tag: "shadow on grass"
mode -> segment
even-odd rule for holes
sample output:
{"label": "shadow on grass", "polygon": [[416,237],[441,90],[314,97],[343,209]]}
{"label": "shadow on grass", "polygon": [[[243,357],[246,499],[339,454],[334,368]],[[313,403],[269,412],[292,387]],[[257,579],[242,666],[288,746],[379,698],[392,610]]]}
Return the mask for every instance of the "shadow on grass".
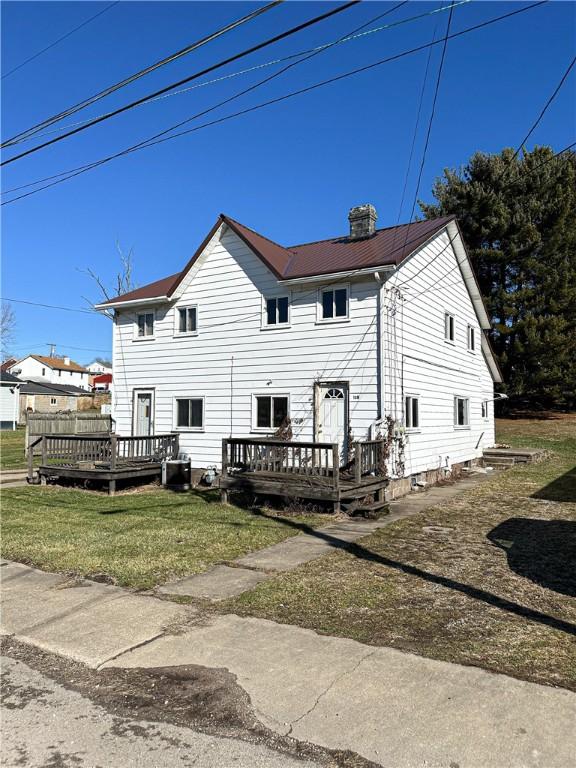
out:
{"label": "shadow on grass", "polygon": [[[336,549],[343,549],[356,558],[381,565],[463,594],[473,599],[478,600],[501,610],[565,633],[576,636],[576,625],[519,604],[489,592],[467,584],[462,583],[450,578],[435,574],[412,565],[398,561],[376,553],[357,543],[348,543],[334,537],[320,529],[315,529],[305,523],[286,519],[285,523],[303,532],[316,537],[329,543]],[[261,516],[267,517],[266,512],[260,511]]]}
{"label": "shadow on grass", "polygon": [[576,521],[564,520],[548,520],[524,518],[509,518],[488,533],[488,540],[506,552],[509,566],[515,573],[543,587],[576,598]]}
{"label": "shadow on grass", "polygon": [[576,502],[576,465],[570,469],[570,470],[536,492],[532,496],[532,498],[561,502]]}

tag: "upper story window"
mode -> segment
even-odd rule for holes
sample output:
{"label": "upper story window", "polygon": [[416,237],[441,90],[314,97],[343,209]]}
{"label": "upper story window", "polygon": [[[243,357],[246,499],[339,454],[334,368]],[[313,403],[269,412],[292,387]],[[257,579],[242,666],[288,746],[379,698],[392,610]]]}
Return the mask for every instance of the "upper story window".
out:
{"label": "upper story window", "polygon": [[287,325],[289,322],[289,296],[280,296],[278,297],[270,298],[266,299],[264,322],[265,326],[270,326]]}
{"label": "upper story window", "polygon": [[138,314],[137,319],[137,338],[153,337],[154,333],[154,312]]}
{"label": "upper story window", "polygon": [[470,423],[469,418],[469,399],[467,398],[456,396],[454,399],[454,427],[468,427]]}
{"label": "upper story window", "polygon": [[445,313],[445,340],[447,341],[454,342],[455,338],[455,320],[454,316],[449,313]]}
{"label": "upper story window", "polygon": [[416,396],[410,395],[412,396],[406,396],[405,401],[405,428],[414,430],[419,429],[420,425],[419,416],[419,398]]}
{"label": "upper story window", "polygon": [[62,372],[59,368],[58,372],[58,376],[61,377],[62,373]]}
{"label": "upper story window", "polygon": [[468,351],[474,352],[476,348],[476,335],[475,328],[469,325],[467,330],[468,346]]}
{"label": "upper story window", "polygon": [[319,319],[324,321],[331,320],[343,320],[349,318],[349,286],[322,289],[320,292],[319,313]]}
{"label": "upper story window", "polygon": [[176,332],[178,335],[189,334],[196,334],[198,327],[198,315],[197,306],[191,306],[178,308],[176,314]]}
{"label": "upper story window", "polygon": [[489,401],[484,399],[481,403],[481,415],[483,420],[487,420],[489,417]]}
{"label": "upper story window", "polygon": [[45,376],[45,370],[44,366],[41,370],[41,375],[44,376]]}
{"label": "upper story window", "polygon": [[50,405],[54,406],[57,405],[57,401],[56,397],[51,397],[50,401]]}

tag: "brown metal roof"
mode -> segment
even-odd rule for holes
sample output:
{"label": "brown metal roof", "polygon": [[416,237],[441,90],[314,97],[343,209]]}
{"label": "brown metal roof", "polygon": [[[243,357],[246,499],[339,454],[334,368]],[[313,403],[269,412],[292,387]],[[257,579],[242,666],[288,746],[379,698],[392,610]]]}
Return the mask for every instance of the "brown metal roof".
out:
{"label": "brown metal roof", "polygon": [[416,222],[378,230],[371,237],[360,240],[351,240],[346,236],[287,247],[278,244],[225,215],[221,214],[203,242],[181,272],[142,287],[104,303],[103,305],[172,295],[218,229],[223,224],[227,225],[263,262],[279,280],[292,279],[393,265],[397,265],[456,217],[451,216]]}

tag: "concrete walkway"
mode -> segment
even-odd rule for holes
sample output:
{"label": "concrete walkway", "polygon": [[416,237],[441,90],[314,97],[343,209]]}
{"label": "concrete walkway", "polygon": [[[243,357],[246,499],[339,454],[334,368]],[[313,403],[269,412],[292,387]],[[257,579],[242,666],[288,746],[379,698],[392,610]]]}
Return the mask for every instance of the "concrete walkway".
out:
{"label": "concrete walkway", "polygon": [[186,577],[159,587],[156,591],[162,594],[185,596],[208,599],[216,601],[239,595],[254,588],[259,583],[272,577],[277,573],[292,570],[305,563],[323,556],[336,549],[343,548],[385,526],[416,513],[439,502],[444,502],[486,480],[489,475],[478,473],[449,486],[434,487],[423,492],[414,494],[390,503],[390,513],[379,520],[368,520],[361,518],[344,518],[336,523],[314,530],[294,521],[294,526],[300,530],[300,534],[237,559],[230,565],[217,565],[203,573]]}
{"label": "concrete walkway", "polygon": [[190,665],[227,669],[248,694],[257,718],[272,731],[332,749],[349,749],[380,765],[407,768],[572,768],[576,752],[576,695],[568,691],[541,686],[472,668],[426,659],[387,648],[370,647],[345,639],[323,636],[301,628],[231,615],[201,619],[192,608],[90,582],[73,582],[17,564],[2,564],[4,602],[3,631],[15,638],[95,667],[145,668]]}

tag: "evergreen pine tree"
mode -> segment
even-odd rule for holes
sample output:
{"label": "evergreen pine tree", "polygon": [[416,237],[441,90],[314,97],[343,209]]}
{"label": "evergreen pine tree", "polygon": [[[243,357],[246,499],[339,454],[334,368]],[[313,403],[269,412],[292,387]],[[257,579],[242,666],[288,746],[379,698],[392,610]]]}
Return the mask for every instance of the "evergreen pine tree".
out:
{"label": "evergreen pine tree", "polygon": [[454,213],[458,219],[493,325],[490,337],[504,375],[503,390],[513,398],[525,400],[536,406],[568,408],[576,408],[576,153],[571,151],[555,157],[551,147],[537,147],[516,157],[510,148],[494,155],[476,153],[461,171],[447,170],[433,185],[434,204],[419,203],[427,219]]}

